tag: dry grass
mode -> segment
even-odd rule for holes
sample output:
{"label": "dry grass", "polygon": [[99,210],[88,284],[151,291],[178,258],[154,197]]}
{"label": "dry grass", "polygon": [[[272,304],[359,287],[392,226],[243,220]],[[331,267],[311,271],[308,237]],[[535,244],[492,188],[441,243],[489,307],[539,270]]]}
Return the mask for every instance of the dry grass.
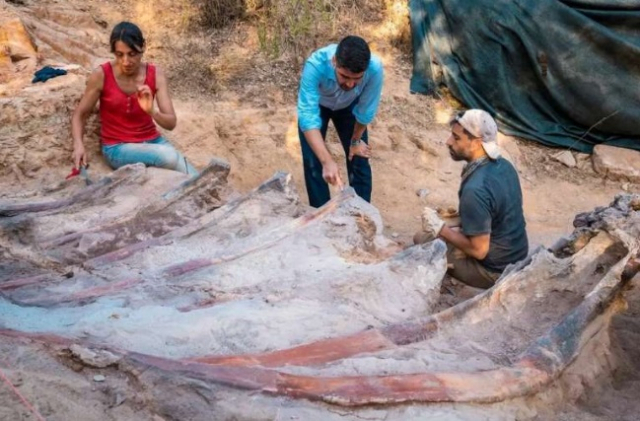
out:
{"label": "dry grass", "polygon": [[336,41],[344,35],[356,33],[361,33],[363,24],[374,21],[379,21],[383,16],[381,12],[384,8],[383,0],[266,0],[258,24],[258,31],[261,50],[271,57],[279,57],[283,55],[289,55],[295,64],[300,65],[306,56],[313,50],[325,44],[329,41]]}
{"label": "dry grass", "polygon": [[411,51],[411,39],[408,2],[405,0],[384,0],[385,17],[378,29],[380,35],[392,45],[407,53]]}
{"label": "dry grass", "polygon": [[213,61],[210,65],[209,69],[214,79],[217,89],[227,87],[237,77],[251,71],[252,66],[251,53],[248,49],[235,45],[222,51]]}
{"label": "dry grass", "polygon": [[192,97],[215,94],[219,87],[215,76],[211,68],[212,58],[219,56],[219,49],[215,41],[208,37],[194,36],[170,40],[159,53],[159,57],[167,69],[167,73],[171,89],[183,97]]}
{"label": "dry grass", "polygon": [[216,29],[221,28],[238,19],[244,17],[247,9],[247,2],[244,0],[195,0],[195,5],[199,12],[198,18],[203,27]]}
{"label": "dry grass", "polygon": [[349,34],[358,34],[377,43],[399,47],[406,52],[410,51],[410,43],[407,2],[403,0],[138,0],[126,4],[132,20],[140,24],[148,39],[148,57],[167,69],[172,89],[177,94],[188,97],[213,94],[242,85],[249,87],[253,85],[274,85],[288,93],[296,88],[300,69],[307,56],[314,50],[329,43],[334,42]]}
{"label": "dry grass", "polygon": [[363,25],[375,22],[381,22],[390,14],[386,12],[398,9],[395,0],[182,0],[189,1],[197,11],[195,20],[206,30],[223,28],[242,19],[256,27],[260,50],[270,59],[287,57],[295,64],[299,66],[307,55],[313,50],[330,41],[336,41],[344,35],[362,32]]}

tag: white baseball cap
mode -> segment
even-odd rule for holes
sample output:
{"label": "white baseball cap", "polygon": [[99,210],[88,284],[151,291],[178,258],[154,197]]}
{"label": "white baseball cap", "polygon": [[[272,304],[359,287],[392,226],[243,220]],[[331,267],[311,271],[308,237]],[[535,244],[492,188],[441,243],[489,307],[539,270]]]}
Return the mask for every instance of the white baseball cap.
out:
{"label": "white baseball cap", "polygon": [[457,114],[452,121],[456,122],[475,137],[482,139],[482,146],[487,155],[492,159],[498,159],[501,155],[500,149],[497,143],[497,125],[495,121],[489,113],[483,110],[477,109],[471,109]]}

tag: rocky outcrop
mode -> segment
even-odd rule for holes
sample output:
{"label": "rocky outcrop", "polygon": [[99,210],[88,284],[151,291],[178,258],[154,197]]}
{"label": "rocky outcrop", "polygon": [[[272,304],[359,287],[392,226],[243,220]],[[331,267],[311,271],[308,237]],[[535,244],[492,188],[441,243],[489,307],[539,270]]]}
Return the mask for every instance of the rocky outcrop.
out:
{"label": "rocky outcrop", "polygon": [[[40,2],[36,6],[27,8],[14,6],[6,3],[0,4],[0,146],[3,152],[0,158],[0,175],[13,175],[21,181],[52,169],[68,172],[71,166],[71,149],[70,120],[72,112],[83,93],[87,76],[92,68],[109,56],[105,46],[107,37],[105,29],[95,22],[88,13],[78,10],[71,5],[52,2]],[[66,69],[69,74],[51,79],[43,83],[31,84],[35,70],[47,65]],[[86,127],[86,144],[89,156],[99,155],[97,135],[98,126],[96,116],[91,116]]]}
{"label": "rocky outcrop", "polygon": [[21,74],[33,73],[37,64],[37,55],[36,46],[33,37],[24,26],[22,21],[14,15],[2,13],[0,16],[0,84],[8,83]]}
{"label": "rocky outcrop", "polygon": [[592,157],[594,168],[596,172],[613,180],[621,180],[640,183],[640,151],[633,150],[604,145],[596,145],[594,149]]}

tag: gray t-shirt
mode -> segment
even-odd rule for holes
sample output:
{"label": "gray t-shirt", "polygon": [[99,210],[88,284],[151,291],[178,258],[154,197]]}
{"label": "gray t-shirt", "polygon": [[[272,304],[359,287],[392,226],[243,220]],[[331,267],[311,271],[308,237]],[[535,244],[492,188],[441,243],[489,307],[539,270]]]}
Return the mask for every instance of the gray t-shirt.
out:
{"label": "gray t-shirt", "polygon": [[490,234],[490,245],[488,254],[480,263],[489,270],[500,273],[509,264],[514,263],[526,257],[528,253],[528,241],[525,229],[526,225],[523,213],[522,196],[518,175],[511,163],[505,159],[499,158],[488,162],[475,170],[462,184],[459,191],[459,211],[461,219],[462,231],[466,236],[475,236],[485,234]]}

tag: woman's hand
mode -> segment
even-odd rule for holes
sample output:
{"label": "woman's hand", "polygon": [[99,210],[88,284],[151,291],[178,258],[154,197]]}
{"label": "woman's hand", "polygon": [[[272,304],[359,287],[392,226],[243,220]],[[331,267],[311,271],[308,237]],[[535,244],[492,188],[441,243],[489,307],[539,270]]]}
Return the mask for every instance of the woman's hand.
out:
{"label": "woman's hand", "polygon": [[138,87],[137,96],[138,101],[141,108],[144,111],[151,116],[153,113],[153,105],[154,99],[152,91],[148,85],[143,85]]}
{"label": "woman's hand", "polygon": [[73,154],[72,155],[74,163],[75,168],[79,169],[82,166],[86,166],[86,154],[84,146],[82,142],[74,142]]}

